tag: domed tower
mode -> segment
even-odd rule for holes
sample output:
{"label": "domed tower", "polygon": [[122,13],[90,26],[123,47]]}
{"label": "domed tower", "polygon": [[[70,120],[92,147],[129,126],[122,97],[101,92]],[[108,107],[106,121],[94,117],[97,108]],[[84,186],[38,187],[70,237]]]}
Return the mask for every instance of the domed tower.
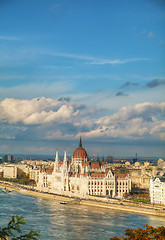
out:
{"label": "domed tower", "polygon": [[77,147],[73,154],[72,159],[72,171],[75,172],[82,172],[82,167],[83,169],[84,164],[86,164],[88,160],[88,156],[86,150],[82,147],[82,143],[81,138],[80,136],[80,140],[78,148]]}
{"label": "domed tower", "polygon": [[79,159],[83,159],[83,160],[87,159],[87,155],[86,151],[82,146],[81,136],[80,138],[79,147],[75,150],[73,154],[73,158],[74,160]]}

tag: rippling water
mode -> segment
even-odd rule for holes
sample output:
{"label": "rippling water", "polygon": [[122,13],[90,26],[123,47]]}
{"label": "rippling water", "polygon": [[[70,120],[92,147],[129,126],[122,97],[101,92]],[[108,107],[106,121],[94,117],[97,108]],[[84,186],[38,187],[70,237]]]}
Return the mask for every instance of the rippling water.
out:
{"label": "rippling water", "polygon": [[0,220],[1,226],[5,226],[8,222],[12,215],[16,215],[17,214],[23,216],[28,219],[26,229],[40,230],[41,235],[40,239],[45,240],[58,239],[63,240],[67,239],[82,240],[106,240],[115,235],[120,236],[124,232],[126,228],[130,228],[143,227],[145,223],[149,225],[156,226],[165,225],[165,218],[162,217],[133,214],[107,209],[103,209],[91,207],[82,206],[78,205],[62,205],[58,202],[55,201],[22,194],[16,192],[12,192],[8,194],[4,193],[0,190]]}

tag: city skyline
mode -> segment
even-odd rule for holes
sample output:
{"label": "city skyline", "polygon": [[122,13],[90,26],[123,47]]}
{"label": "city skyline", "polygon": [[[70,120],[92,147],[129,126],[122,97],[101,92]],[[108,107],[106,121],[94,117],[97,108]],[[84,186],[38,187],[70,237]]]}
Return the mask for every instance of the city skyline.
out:
{"label": "city skyline", "polygon": [[133,157],[137,152],[139,157],[163,157],[165,153],[165,100],[164,96],[165,86],[165,71],[164,66],[165,54],[165,33],[164,29],[165,17],[165,6],[164,1],[124,1],[77,1],[73,0],[69,1],[26,1],[17,0],[13,1],[1,1],[0,6],[0,141],[0,153],[23,154],[54,154],[57,148],[62,154],[65,150],[72,153],[79,141],[81,135],[83,144],[89,155],[110,155],[124,157]]}

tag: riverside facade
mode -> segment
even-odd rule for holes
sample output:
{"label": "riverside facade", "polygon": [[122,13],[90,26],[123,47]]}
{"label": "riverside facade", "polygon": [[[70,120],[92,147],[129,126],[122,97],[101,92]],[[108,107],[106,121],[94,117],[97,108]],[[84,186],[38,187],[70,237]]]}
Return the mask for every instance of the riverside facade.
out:
{"label": "riverside facade", "polygon": [[40,191],[69,196],[86,197],[90,195],[99,196],[107,196],[123,198],[124,193],[129,193],[131,189],[131,179],[129,173],[123,174],[113,174],[110,168],[106,168],[103,161],[102,163],[96,162],[90,162],[87,155],[86,151],[82,146],[81,137],[80,140],[79,147],[74,151],[71,162],[67,162],[66,153],[65,150],[63,162],[59,162],[58,151],[56,152],[56,156],[53,170],[42,170],[39,174],[39,178],[37,188]]}
{"label": "riverside facade", "polygon": [[160,176],[154,177],[156,178],[151,177],[150,182],[150,195],[151,203],[154,204],[158,204],[165,205],[165,176],[163,175],[164,176]]}

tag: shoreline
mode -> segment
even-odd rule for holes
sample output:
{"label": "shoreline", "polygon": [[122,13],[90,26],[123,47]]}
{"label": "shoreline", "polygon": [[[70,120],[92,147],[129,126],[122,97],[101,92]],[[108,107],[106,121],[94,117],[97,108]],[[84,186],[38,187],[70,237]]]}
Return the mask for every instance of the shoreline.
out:
{"label": "shoreline", "polygon": [[22,194],[29,195],[41,198],[45,198],[51,200],[61,202],[65,202],[75,204],[98,208],[104,208],[109,209],[126,212],[145,215],[152,215],[156,216],[165,217],[165,209],[164,211],[165,206],[158,206],[160,205],[155,206],[149,205],[147,206],[143,204],[139,205],[135,203],[131,203],[127,202],[114,200],[108,199],[101,199],[97,197],[96,197],[89,199],[82,199],[71,197],[63,196],[55,194],[45,193],[23,188],[21,188],[25,186],[10,183],[1,181],[0,184],[0,188],[2,188],[6,187],[14,191],[18,192]]}

